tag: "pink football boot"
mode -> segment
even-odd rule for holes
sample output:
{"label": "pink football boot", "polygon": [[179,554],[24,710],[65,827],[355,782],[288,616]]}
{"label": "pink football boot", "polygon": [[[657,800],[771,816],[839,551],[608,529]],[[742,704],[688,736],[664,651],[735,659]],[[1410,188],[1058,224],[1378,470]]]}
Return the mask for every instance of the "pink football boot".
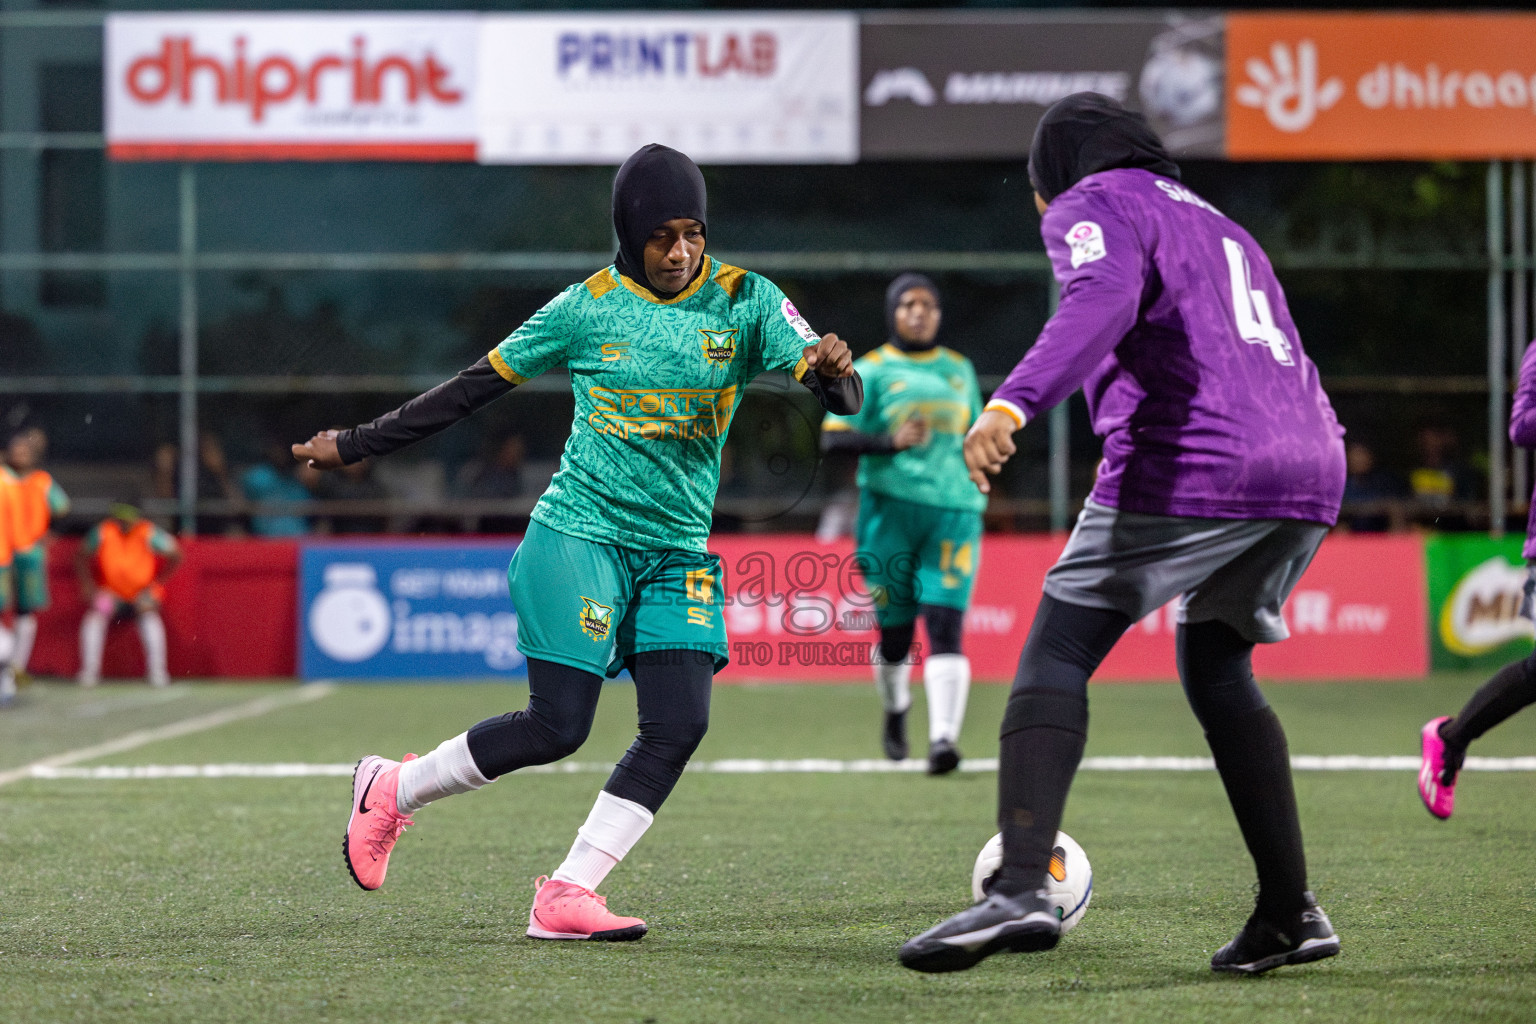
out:
{"label": "pink football boot", "polygon": [[1456,770],[1451,772],[1449,781],[1445,781],[1446,767],[1446,744],[1439,732],[1441,725],[1451,720],[1447,715],[1430,720],[1421,728],[1421,763],[1418,779],[1418,791],[1426,807],[1433,816],[1443,820],[1449,818],[1453,813]]}
{"label": "pink football boot", "polygon": [[414,823],[412,819],[397,812],[396,798],[401,764],[416,759],[416,754],[407,754],[400,763],[374,755],[365,756],[354,769],[352,808],[343,843],[344,856],[352,877],[363,890],[376,890],[383,884],[391,851],[406,827]]}
{"label": "pink football boot", "polygon": [[558,940],[629,941],[641,938],[648,931],[645,922],[639,918],[617,916],[607,910],[605,898],[577,885],[540,876],[536,881],[537,892],[530,913],[527,935],[532,938]]}

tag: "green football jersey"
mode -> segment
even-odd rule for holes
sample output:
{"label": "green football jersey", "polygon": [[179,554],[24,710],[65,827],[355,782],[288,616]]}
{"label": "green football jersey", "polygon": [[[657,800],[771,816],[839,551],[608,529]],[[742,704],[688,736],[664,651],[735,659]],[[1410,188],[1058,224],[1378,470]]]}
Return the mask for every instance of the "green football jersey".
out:
{"label": "green football jersey", "polygon": [[560,365],[570,369],[576,412],[558,472],[532,512],[532,518],[558,532],[598,542],[643,549],[706,550],[724,439],[746,385],[765,370],[790,370],[798,380],[810,371],[802,359],[803,348],[820,340],[782,291],[764,277],[705,258],[702,270],[689,287],[671,300],[661,300],[609,267],[556,296],[489,354],[490,363],[514,385]]}
{"label": "green football jersey", "polygon": [[963,458],[963,437],[981,411],[982,403],[974,368],[967,357],[942,346],[910,354],[888,343],[856,360],[855,368],[863,378],[865,399],[860,412],[852,416],[828,416],[822,425],[825,430],[850,429],[874,435],[891,434],[909,418],[922,417],[932,430],[928,443],[894,453],[861,455],[857,479],[860,488],[892,498],[943,508],[977,511],[985,509],[987,499],[969,478]]}

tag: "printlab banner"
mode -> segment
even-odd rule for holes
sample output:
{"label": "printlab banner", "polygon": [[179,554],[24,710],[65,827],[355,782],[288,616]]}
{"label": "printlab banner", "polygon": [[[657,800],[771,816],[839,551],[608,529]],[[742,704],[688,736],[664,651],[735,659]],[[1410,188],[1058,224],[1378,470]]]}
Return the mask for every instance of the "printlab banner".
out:
{"label": "printlab banner", "polygon": [[300,674],[304,679],[370,679],[522,677],[526,674],[526,661],[516,648],[518,622],[508,597],[507,568],[516,544],[502,542],[398,543],[387,544],[305,543],[300,552],[299,654]]}
{"label": "printlab banner", "polygon": [[1100,92],[1145,113],[1176,155],[1206,157],[1221,155],[1223,78],[1222,17],[1190,17],[1169,13],[1103,17],[1029,14],[964,17],[941,13],[873,14],[862,21],[860,34],[861,154],[871,159],[1019,159],[1027,156],[1036,124],[1047,107],[1064,96],[1081,91]]}
{"label": "printlab banner", "polygon": [[[875,636],[872,604],[857,571],[851,542],[825,546],[802,536],[716,536],[710,548],[721,555],[726,579],[726,617],[732,663],[718,681],[870,679],[870,649]],[[1293,636],[1283,643],[1259,646],[1254,660],[1261,677],[1286,679],[1389,679],[1421,677],[1427,669],[1425,573],[1421,538],[1411,536],[1343,536],[1328,538],[1282,612]],[[964,643],[977,680],[1010,680],[1040,597],[1044,575],[1059,554],[1065,538],[989,535],[982,542],[974,598],[964,624]],[[1094,678],[1106,680],[1175,679],[1176,601],[1133,624]]]}
{"label": "printlab banner", "polygon": [[857,22],[853,14],[659,14],[618,13],[486,16],[481,25],[479,90],[480,161],[490,163],[619,163],[641,145],[657,141],[686,152],[701,163],[853,162],[858,156],[856,85]]}
{"label": "printlab banner", "polygon": [[474,95],[477,18],[469,14],[173,14],[110,14],[106,20],[105,95],[108,152],[116,159],[328,159],[473,160],[475,151]]}
{"label": "printlab banner", "polygon": [[1531,653],[1534,626],[1520,614],[1527,572],[1522,553],[1523,537],[1493,539],[1483,534],[1432,535],[1424,542],[1429,594],[1428,629],[1431,639],[1431,659],[1434,669],[1493,669]]}

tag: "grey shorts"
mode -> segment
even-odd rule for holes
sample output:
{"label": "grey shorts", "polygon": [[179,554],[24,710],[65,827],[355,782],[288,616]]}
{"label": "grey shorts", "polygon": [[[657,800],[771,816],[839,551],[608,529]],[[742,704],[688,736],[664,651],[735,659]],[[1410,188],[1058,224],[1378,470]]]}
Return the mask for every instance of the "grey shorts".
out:
{"label": "grey shorts", "polygon": [[1231,626],[1247,640],[1258,643],[1278,642],[1289,636],[1280,608],[1305,571],[1329,529],[1319,524],[1283,519],[1247,520],[1177,517],[1122,512],[1088,501],[1081,512],[1064,552],[1045,577],[1044,592],[1055,599],[1082,606],[1116,609],[1138,620],[1182,594],[1177,620],[1181,623],[1219,621]]}

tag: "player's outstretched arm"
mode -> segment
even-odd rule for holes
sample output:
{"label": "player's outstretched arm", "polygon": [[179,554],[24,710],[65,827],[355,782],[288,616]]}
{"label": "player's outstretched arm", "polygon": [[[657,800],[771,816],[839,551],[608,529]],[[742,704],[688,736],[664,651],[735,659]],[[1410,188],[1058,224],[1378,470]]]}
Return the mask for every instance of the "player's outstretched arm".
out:
{"label": "player's outstretched arm", "polygon": [[1005,410],[987,409],[982,412],[967,434],[964,443],[964,456],[969,476],[983,494],[990,493],[991,486],[988,477],[998,475],[1005,462],[1017,451],[1011,435],[1023,425]]}
{"label": "player's outstretched arm", "polygon": [[807,373],[799,379],[817,398],[823,409],[836,415],[853,415],[861,409],[863,400],[863,381],[853,367],[853,358],[847,345],[834,332],[822,336],[818,343],[804,347],[802,358],[808,368],[815,372]]}
{"label": "player's outstretched arm", "polygon": [[488,355],[449,380],[368,423],[349,430],[320,432],[304,444],[294,444],[291,449],[295,458],[321,470],[335,469],[371,457],[386,455],[439,432],[467,417],[483,406],[509,392],[515,386],[494,369]]}

